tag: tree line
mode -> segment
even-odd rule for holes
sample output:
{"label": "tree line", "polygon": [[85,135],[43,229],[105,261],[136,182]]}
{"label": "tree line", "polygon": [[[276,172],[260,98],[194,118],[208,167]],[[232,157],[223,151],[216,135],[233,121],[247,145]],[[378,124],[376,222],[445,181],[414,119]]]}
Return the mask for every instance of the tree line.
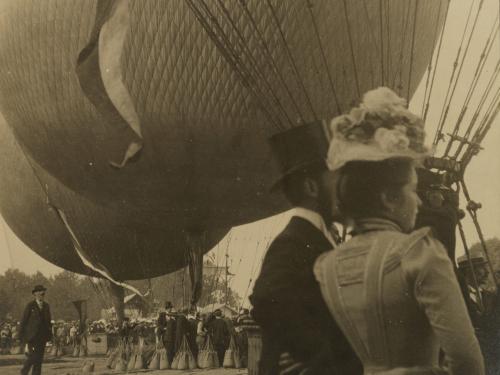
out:
{"label": "tree line", "polygon": [[[78,313],[72,302],[76,300],[87,300],[87,316],[93,320],[101,319],[101,310],[112,308],[109,282],[102,279],[93,279],[67,271],[63,271],[52,276],[48,277],[39,272],[29,275],[17,269],[8,269],[0,278],[0,322],[7,319],[19,320],[27,302],[33,298],[31,292],[34,285],[41,284],[47,288],[46,301],[50,304],[53,320],[78,320]],[[188,273],[184,270],[180,270],[171,274],[146,280],[129,281],[128,283],[135,287],[143,294],[150,290],[146,300],[151,305],[163,307],[166,301],[171,301],[177,309],[189,306],[191,295],[191,288]],[[198,305],[205,306],[209,304],[222,303],[226,302],[226,292],[223,272],[215,275],[203,275],[203,293]],[[241,302],[241,298],[232,288],[227,289],[227,304],[237,309]],[[126,290],[125,295],[132,293]]]}

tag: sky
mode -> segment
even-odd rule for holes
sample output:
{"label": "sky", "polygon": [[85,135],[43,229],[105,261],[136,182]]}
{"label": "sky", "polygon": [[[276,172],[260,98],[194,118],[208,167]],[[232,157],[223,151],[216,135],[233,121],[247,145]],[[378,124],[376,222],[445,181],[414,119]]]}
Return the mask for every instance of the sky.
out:
{"label": "sky", "polygon": [[[253,282],[258,275],[264,254],[272,239],[284,228],[290,216],[289,212],[235,228],[209,253],[220,266],[224,265],[226,251],[229,256],[229,271],[236,276],[231,277],[230,284],[244,299],[244,304],[248,305],[247,297],[251,292]],[[484,149],[472,161],[468,167],[465,177],[472,199],[482,203],[482,208],[477,212],[485,238],[500,237],[500,117],[495,122],[482,145]],[[456,54],[470,4],[470,0],[452,1],[443,40],[443,46],[438,66],[426,129],[430,139],[434,136],[450,80],[451,70]],[[487,36],[499,12],[499,0],[486,0],[481,14],[481,18],[464,65],[450,109],[448,132],[452,121],[457,119],[472,79]],[[49,276],[62,270],[47,262],[30,250],[17,238],[0,216],[0,274],[9,268],[18,268],[27,273],[41,272]],[[484,76],[489,77],[500,54],[500,39],[497,34],[497,42],[485,67]],[[425,76],[410,105],[410,109],[417,113],[420,112],[425,85]],[[485,86],[485,80],[480,80],[476,92],[471,101],[469,111],[465,118],[465,124],[470,117]],[[467,218],[463,222],[469,244],[477,242],[478,236],[471,221]],[[464,252],[458,245],[457,256]],[[479,1],[474,1],[474,10]],[[0,170],[0,178],[9,178],[2,175]],[[463,198],[461,202],[462,208],[464,204]]]}

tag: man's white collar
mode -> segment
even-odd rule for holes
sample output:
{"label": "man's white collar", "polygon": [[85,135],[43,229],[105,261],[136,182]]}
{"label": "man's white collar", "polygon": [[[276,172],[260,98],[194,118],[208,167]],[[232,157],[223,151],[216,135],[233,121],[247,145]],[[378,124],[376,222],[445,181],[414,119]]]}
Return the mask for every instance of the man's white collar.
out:
{"label": "man's white collar", "polygon": [[292,216],[296,216],[308,221],[309,222],[324,234],[324,235],[332,245],[332,247],[336,247],[336,243],[333,238],[326,225],[321,215],[315,211],[301,207],[295,207],[292,211]]}

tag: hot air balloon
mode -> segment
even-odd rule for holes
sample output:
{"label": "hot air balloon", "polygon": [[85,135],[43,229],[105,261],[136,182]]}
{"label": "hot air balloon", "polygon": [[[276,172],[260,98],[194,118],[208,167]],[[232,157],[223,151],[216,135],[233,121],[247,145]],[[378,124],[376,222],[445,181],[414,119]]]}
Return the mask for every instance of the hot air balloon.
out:
{"label": "hot air balloon", "polygon": [[[159,1],[49,0],[42,2],[23,0],[4,0],[0,6],[0,109],[9,127],[1,130],[14,136],[18,149],[1,161],[2,167],[17,177],[10,182],[0,182],[0,209],[8,224],[38,254],[64,268],[85,273],[81,256],[67,242],[80,246],[91,261],[104,267],[116,280],[152,277],[182,267],[187,263],[185,253],[190,237],[198,238],[202,252],[208,251],[230,227],[263,218],[287,208],[285,201],[266,193],[275,175],[267,142],[269,134],[312,120],[329,118],[345,110],[367,90],[384,84],[410,98],[426,70],[442,25],[448,2],[431,0],[368,2],[360,0],[242,1]],[[123,114],[108,93],[106,82],[118,65],[118,83],[131,100],[134,113]],[[26,227],[28,218],[45,231],[57,233],[61,241],[42,239]],[[116,41],[121,34],[124,40],[112,65],[106,58],[106,41]],[[94,52],[97,56],[99,75],[89,76],[81,73]],[[19,193],[19,201],[28,202],[21,210],[7,199],[13,190]],[[5,136],[1,141],[12,145],[14,140]],[[133,144],[136,148],[132,155],[125,157]]]}

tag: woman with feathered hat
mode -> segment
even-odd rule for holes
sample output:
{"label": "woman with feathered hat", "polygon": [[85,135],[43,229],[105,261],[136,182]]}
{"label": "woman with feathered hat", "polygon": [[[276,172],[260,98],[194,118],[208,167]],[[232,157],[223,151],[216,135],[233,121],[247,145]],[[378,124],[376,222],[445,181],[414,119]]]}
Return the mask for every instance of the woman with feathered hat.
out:
{"label": "woman with feathered hat", "polygon": [[[387,88],[381,88],[365,93],[362,103],[347,114],[333,119],[331,123],[332,138],[327,160],[329,168],[339,174],[337,189],[337,201],[345,222],[352,230],[352,238],[334,250],[323,255],[316,261],[314,271],[329,309],[363,363],[365,374],[422,374],[444,374],[479,375],[484,374],[483,360],[451,262],[442,244],[433,237],[429,227],[413,231],[420,201],[417,192],[417,178],[415,167],[427,154],[422,120],[407,109],[406,101]],[[445,353],[445,367],[440,360],[440,349]]]}

